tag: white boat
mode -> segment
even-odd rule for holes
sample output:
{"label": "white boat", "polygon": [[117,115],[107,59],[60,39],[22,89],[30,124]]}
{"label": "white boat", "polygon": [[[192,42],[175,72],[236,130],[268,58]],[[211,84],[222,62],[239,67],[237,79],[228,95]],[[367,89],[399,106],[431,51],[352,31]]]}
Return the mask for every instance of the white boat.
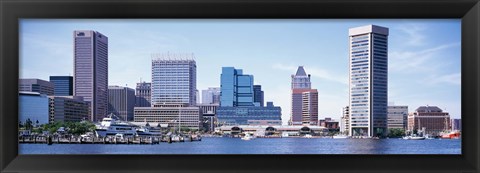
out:
{"label": "white boat", "polygon": [[349,136],[345,135],[335,135],[334,134],[333,139],[346,139],[351,138]]}
{"label": "white boat", "polygon": [[128,136],[132,135],[136,135],[136,126],[128,123],[129,122],[124,122],[119,120],[115,118],[115,115],[111,114],[110,115],[102,119],[102,121],[100,124],[96,124],[96,130],[97,137],[102,137],[111,136],[119,134],[122,134]]}
{"label": "white boat", "polygon": [[312,135],[311,134],[307,134],[303,137],[306,138],[312,138]]}
{"label": "white boat", "polygon": [[249,133],[246,133],[244,137],[240,138],[243,140],[250,140],[254,139],[254,136]]}
{"label": "white boat", "polygon": [[427,139],[423,136],[406,136],[404,137],[403,138],[403,139],[408,140],[423,140]]}

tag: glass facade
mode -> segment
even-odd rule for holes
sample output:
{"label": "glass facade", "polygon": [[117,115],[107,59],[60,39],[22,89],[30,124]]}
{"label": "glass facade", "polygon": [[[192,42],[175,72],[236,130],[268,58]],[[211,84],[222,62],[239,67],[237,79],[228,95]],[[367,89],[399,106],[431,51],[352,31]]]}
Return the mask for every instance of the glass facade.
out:
{"label": "glass facade", "polygon": [[53,83],[54,87],[54,95],[57,96],[72,96],[73,94],[73,77],[71,76],[50,76],[50,82]]}
{"label": "glass facade", "polygon": [[244,75],[242,69],[236,69],[232,67],[223,67],[221,77],[221,85],[220,106],[236,107],[237,106],[254,106],[253,80],[253,75]]}
{"label": "glass facade", "polygon": [[163,59],[156,59],[152,60],[152,71],[151,102],[152,105],[165,105],[163,104],[171,105],[184,104],[192,106],[196,105],[196,64],[195,60],[191,60],[186,57],[182,57],[185,59],[168,59],[168,57]]}
{"label": "glass facade", "polygon": [[20,92],[19,95],[19,120],[23,125],[29,118],[33,123],[33,125],[36,125],[37,120],[38,121],[38,125],[45,124],[49,123],[49,100],[47,96],[46,95],[33,92]]}
{"label": "glass facade", "polygon": [[254,95],[254,103],[259,105],[255,105],[257,106],[259,106],[263,107],[264,105],[264,92],[262,90],[261,85],[253,85]]}
{"label": "glass facade", "polygon": [[387,83],[388,67],[387,56],[388,48],[387,46],[388,28],[372,25],[360,27],[350,29],[350,37],[349,41],[350,49],[350,65],[349,69],[350,73],[350,88],[349,92],[350,100],[350,135],[357,136],[377,136],[386,134],[387,120]]}
{"label": "glass facade", "polygon": [[[273,106],[273,103],[268,104],[267,107],[260,106],[258,102],[255,105],[254,99],[255,95],[254,90],[254,81],[253,75],[249,75],[243,74],[243,70],[232,67],[222,67],[221,82],[220,107],[218,107],[217,112],[218,123],[221,125],[247,125],[249,120],[281,120],[281,108]],[[257,87],[257,94],[262,94],[262,103],[263,101],[263,92],[258,92],[262,87]]]}
{"label": "glass facade", "polygon": [[248,120],[281,120],[281,108],[277,106],[277,107],[272,106],[268,107],[251,106],[249,107],[218,107],[217,111],[218,121],[219,125],[248,125]]}

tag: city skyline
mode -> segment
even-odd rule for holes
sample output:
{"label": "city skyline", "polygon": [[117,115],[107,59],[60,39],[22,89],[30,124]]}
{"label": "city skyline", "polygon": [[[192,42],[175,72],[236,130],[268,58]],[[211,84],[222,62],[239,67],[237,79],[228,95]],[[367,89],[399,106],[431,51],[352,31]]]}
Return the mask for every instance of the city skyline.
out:
{"label": "city skyline", "polygon": [[[284,125],[290,118],[290,75],[294,73],[297,67],[303,65],[312,75],[312,86],[319,91],[319,118],[330,117],[339,120],[344,106],[348,105],[348,28],[372,24],[385,26],[391,29],[389,40],[389,101],[401,105],[407,105],[412,109],[422,105],[437,105],[451,114],[453,118],[460,118],[460,20],[364,20],[348,20],[342,23],[331,20],[263,20],[257,21],[241,20],[237,23],[220,20],[199,20],[203,22],[188,20],[146,20],[121,22],[117,20],[75,20],[71,22],[64,20],[21,20],[21,65],[20,78],[39,78],[47,81],[49,76],[72,74],[73,62],[71,32],[78,29],[90,29],[98,31],[109,37],[109,85],[126,85],[132,88],[141,79],[152,79],[149,74],[151,54],[166,52],[194,52],[198,68],[197,91],[213,87],[219,87],[221,67],[234,66],[255,75],[255,85],[260,84],[265,92],[265,101],[272,101],[277,105],[282,107],[282,117]],[[144,32],[134,33],[125,40],[120,36],[122,29],[117,25],[125,25],[135,28],[142,26]],[[50,62],[49,58],[54,58],[58,64],[52,68],[40,68],[37,60]],[[183,27],[187,23],[192,23],[197,26],[194,35],[189,35],[190,30]],[[215,36],[207,29],[220,28],[219,37],[206,38],[202,33],[207,36]],[[162,31],[153,31],[164,25],[174,25]],[[237,39],[223,41],[217,40],[222,37],[229,36]],[[198,45],[208,40],[212,44],[207,47]],[[64,31],[70,33],[70,38],[61,38]],[[127,42],[133,38],[139,49]],[[325,27],[324,34],[313,29]],[[248,36],[255,41],[238,38]],[[34,29],[39,29],[41,34],[35,33]],[[323,52],[333,58],[324,57]],[[424,73],[426,77],[422,77],[417,73]],[[330,29],[336,26],[344,29]],[[234,45],[226,47],[225,42]],[[135,41],[145,39],[144,43]],[[224,51],[214,50],[222,47]],[[391,21],[400,21],[399,25]],[[411,39],[402,40],[404,36]],[[331,34],[334,30],[339,34]],[[277,26],[287,26],[281,29]],[[235,36],[234,31],[241,37]],[[173,29],[180,29],[176,33]],[[329,46],[337,44],[343,46]],[[133,26],[139,23],[143,25]],[[451,32],[452,29],[459,32]],[[254,61],[259,63],[249,63]]]}

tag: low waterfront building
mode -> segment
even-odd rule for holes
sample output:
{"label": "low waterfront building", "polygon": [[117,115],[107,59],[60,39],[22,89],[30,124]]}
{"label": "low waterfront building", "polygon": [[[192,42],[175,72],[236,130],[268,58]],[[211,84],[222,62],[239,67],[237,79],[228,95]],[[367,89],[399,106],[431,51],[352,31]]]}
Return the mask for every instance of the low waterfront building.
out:
{"label": "low waterfront building", "polygon": [[201,109],[198,107],[194,107],[190,106],[190,107],[184,105],[172,106],[160,106],[155,105],[154,107],[134,107],[134,122],[144,122],[153,123],[168,124],[169,127],[176,128],[188,128],[191,130],[202,130],[202,125],[203,115]]}
{"label": "low waterfront building", "polygon": [[324,119],[320,119],[318,123],[320,127],[321,126],[324,127],[331,131],[338,131],[340,130],[339,123],[339,122],[334,120],[331,118],[326,118]]}
{"label": "low waterfront building", "polygon": [[425,127],[426,134],[435,135],[440,135],[441,132],[450,129],[449,124],[450,126],[450,117],[449,113],[444,111],[436,106],[430,106],[421,106],[416,109],[415,112],[409,113],[408,118],[408,130],[413,132],[415,130],[421,130]]}
{"label": "low waterfront building", "polygon": [[75,122],[79,122],[83,120],[88,120],[89,116],[89,102],[83,101],[83,97],[77,96],[49,96],[49,122],[64,122],[68,121]]}
{"label": "low waterfront building", "polygon": [[300,136],[306,134],[320,134],[324,132],[329,130],[324,127],[318,126],[294,126],[288,125],[290,126],[276,125],[271,126],[269,125],[241,125],[237,126],[225,126],[219,127],[217,131],[223,134],[237,135],[243,133],[252,133],[256,136],[267,136],[271,135],[287,137],[290,136]]}
{"label": "low waterfront building", "polygon": [[248,125],[253,126],[278,126],[282,125],[282,120],[248,120],[247,123]]}
{"label": "low waterfront building", "polygon": [[45,94],[41,94],[37,92],[19,92],[19,120],[21,124],[24,124],[28,119],[35,125],[47,124],[49,121],[49,102],[48,98]]}
{"label": "low waterfront building", "polygon": [[19,91],[24,92],[36,92],[40,94],[50,95],[54,95],[54,84],[48,81],[43,80],[39,79],[19,79]]}
{"label": "low waterfront building", "polygon": [[387,125],[388,129],[407,129],[408,108],[408,106],[401,106],[393,105],[389,105],[388,108],[387,121]]}
{"label": "low waterfront building", "polygon": [[248,125],[248,120],[277,120],[281,121],[281,107],[277,106],[274,106],[272,102],[268,102],[266,107],[255,106],[241,107],[224,107],[220,106],[217,110],[217,116],[219,125]]}

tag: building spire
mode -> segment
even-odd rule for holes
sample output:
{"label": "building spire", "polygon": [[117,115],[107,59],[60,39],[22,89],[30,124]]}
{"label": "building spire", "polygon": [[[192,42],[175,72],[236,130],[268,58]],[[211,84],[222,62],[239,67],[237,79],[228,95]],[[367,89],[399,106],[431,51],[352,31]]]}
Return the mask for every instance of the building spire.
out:
{"label": "building spire", "polygon": [[305,71],[303,67],[304,66],[299,66],[295,75],[296,76],[307,76]]}

